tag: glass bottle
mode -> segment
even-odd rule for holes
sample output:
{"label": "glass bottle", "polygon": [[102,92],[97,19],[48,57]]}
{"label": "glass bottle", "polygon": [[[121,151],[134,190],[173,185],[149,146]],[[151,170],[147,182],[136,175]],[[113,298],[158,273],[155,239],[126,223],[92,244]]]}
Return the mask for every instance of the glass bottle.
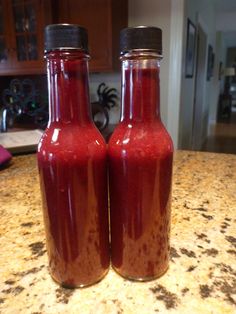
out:
{"label": "glass bottle", "polygon": [[49,259],[49,266],[52,277],[64,287],[83,287],[99,281],[108,272],[109,262],[109,240],[107,202],[107,152],[105,142],[92,121],[90,110],[88,75],[87,31],[80,26],[65,24],[48,25],[45,30],[45,53],[47,64],[48,87],[49,93],[49,122],[46,130],[40,141],[37,154],[42,196],[47,248]]}
{"label": "glass bottle", "polygon": [[169,250],[170,216],[172,171],[173,145],[170,137],[161,121],[160,114],[160,100],[159,77],[160,61],[162,57],[162,43],[161,30],[154,27],[135,27],[122,30],[121,35],[122,85],[122,106],[120,123],[116,128],[109,142],[108,154],[109,158],[109,181],[111,217],[111,254],[113,268],[124,277],[139,281],[149,280],[160,276],[168,269]]}

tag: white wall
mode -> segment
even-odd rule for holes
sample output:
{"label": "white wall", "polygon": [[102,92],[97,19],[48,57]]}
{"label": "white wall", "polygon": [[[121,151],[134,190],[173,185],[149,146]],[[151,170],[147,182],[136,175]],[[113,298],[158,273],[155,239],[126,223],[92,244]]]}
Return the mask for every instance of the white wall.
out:
{"label": "white wall", "polygon": [[233,11],[229,12],[218,12],[216,18],[216,30],[219,31],[225,31],[223,32],[230,31],[235,31],[236,29],[236,23],[235,12],[235,8]]}
{"label": "white wall", "polygon": [[171,136],[174,143],[175,148],[179,148],[178,138],[179,140],[179,124],[180,114],[181,92],[181,82],[183,63],[183,48],[184,34],[185,4],[185,0],[171,0],[171,5],[170,38],[170,56],[169,67],[168,90],[168,101],[167,124],[167,128]]}

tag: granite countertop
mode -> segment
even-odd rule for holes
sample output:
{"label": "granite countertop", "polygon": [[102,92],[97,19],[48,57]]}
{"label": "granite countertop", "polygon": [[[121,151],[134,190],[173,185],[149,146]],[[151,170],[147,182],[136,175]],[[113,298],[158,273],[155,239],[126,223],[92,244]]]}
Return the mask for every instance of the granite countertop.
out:
{"label": "granite countertop", "polygon": [[30,155],[15,157],[8,168],[0,171],[0,234],[1,238],[0,273],[0,312],[5,314],[12,313],[66,313],[95,314],[132,313],[136,314],[167,313],[205,313],[236,313],[236,156],[232,155],[178,151],[175,153],[172,213],[171,261],[169,271],[161,278],[150,282],[138,283],[124,280],[111,269],[108,274],[100,283],[87,288],[72,290],[62,288],[53,281],[48,273],[44,231],[43,227],[39,186],[35,155]]}

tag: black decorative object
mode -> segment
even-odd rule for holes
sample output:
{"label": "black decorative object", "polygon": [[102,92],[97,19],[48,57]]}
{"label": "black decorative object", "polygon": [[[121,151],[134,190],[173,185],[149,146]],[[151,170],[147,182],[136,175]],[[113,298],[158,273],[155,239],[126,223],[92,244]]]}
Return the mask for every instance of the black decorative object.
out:
{"label": "black decorative object", "polygon": [[223,72],[222,74],[223,70],[223,64],[220,60],[219,65],[218,79],[221,80],[222,78],[222,76]]}
{"label": "black decorative object", "polygon": [[214,56],[213,49],[211,45],[208,45],[208,51],[207,66],[207,81],[210,81],[210,79],[213,75],[214,60]]}
{"label": "black decorative object", "polygon": [[213,77],[213,73],[215,61],[215,53],[212,53],[211,64],[211,77]]}
{"label": "black decorative object", "polygon": [[48,119],[48,106],[47,101],[42,101],[42,98],[38,90],[36,90],[35,85],[33,81],[29,79],[24,79],[22,82],[18,79],[11,80],[9,89],[4,89],[2,95],[2,103],[3,105],[0,112],[0,132],[6,132],[8,127],[12,127],[15,121],[20,120],[33,124],[37,127],[44,129],[46,126]]}
{"label": "black decorative object", "polygon": [[194,24],[188,19],[187,24],[187,40],[186,51],[185,70],[185,77],[188,78],[192,78],[194,73],[195,54],[196,38],[196,28]]}
{"label": "black decorative object", "polygon": [[114,88],[109,88],[105,83],[101,83],[98,87],[97,92],[98,97],[98,101],[92,103],[92,114],[94,122],[98,129],[101,131],[105,129],[109,123],[109,110],[114,107],[116,106],[116,100],[118,99],[117,90]]}

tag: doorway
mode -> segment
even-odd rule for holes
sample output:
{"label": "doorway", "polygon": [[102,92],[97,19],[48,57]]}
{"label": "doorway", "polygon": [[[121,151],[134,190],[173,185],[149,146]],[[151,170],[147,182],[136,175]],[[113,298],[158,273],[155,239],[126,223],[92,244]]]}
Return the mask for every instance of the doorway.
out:
{"label": "doorway", "polygon": [[206,64],[207,42],[207,35],[203,30],[200,24],[198,24],[197,46],[196,69],[196,74],[194,94],[193,114],[192,121],[192,135],[191,146],[192,150],[201,150],[202,144],[207,134],[207,129],[208,117],[204,113],[204,98],[206,75]]}

